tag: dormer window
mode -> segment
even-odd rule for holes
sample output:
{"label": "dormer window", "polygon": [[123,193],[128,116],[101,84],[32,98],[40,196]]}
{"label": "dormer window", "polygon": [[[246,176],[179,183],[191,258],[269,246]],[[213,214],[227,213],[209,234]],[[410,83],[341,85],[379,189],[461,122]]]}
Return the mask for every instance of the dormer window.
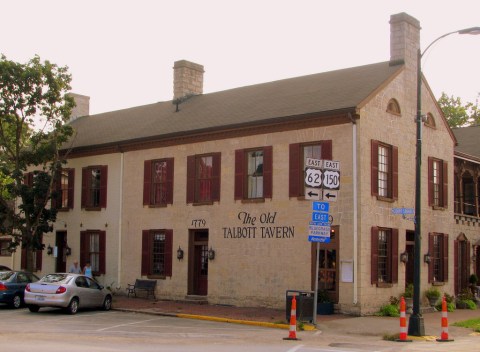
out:
{"label": "dormer window", "polygon": [[396,99],[393,99],[392,97],[388,103],[387,108],[387,112],[397,115],[401,115],[401,112],[399,104]]}

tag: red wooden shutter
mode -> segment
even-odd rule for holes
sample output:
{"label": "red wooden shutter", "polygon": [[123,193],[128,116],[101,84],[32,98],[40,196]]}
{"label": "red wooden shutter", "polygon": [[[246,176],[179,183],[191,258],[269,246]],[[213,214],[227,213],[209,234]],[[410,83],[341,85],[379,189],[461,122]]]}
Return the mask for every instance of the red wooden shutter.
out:
{"label": "red wooden shutter", "polygon": [[150,231],[148,230],[143,230],[142,233],[142,247],[141,268],[141,275],[145,276],[151,274],[150,255],[151,238]]}
{"label": "red wooden shutter", "polygon": [[263,148],[263,198],[272,198],[273,185],[273,148],[272,146],[268,146]]}
{"label": "red wooden shutter", "polygon": [[333,156],[332,149],[332,140],[326,140],[321,142],[321,151],[322,159],[328,160],[332,160]]}
{"label": "red wooden shutter", "polygon": [[378,196],[378,141],[374,140],[371,140],[371,194],[374,196]]}
{"label": "red wooden shutter", "polygon": [[89,179],[89,168],[85,167],[83,168],[82,169],[82,183],[81,202],[81,208],[85,208],[87,205],[87,199]]}
{"label": "red wooden shutter", "polygon": [[443,185],[442,196],[443,202],[442,206],[445,208],[448,208],[448,162],[444,161],[443,162],[443,170],[442,175]]}
{"label": "red wooden shutter", "polygon": [[398,260],[399,262],[398,255],[399,246],[398,243],[398,229],[392,229],[391,235],[392,249],[391,263],[392,273],[392,283],[398,283]]}
{"label": "red wooden shutter", "polygon": [[173,230],[169,229],[165,231],[165,276],[172,276],[172,271],[173,249]]}
{"label": "red wooden shutter", "polygon": [[211,197],[212,201],[220,201],[220,193],[221,181],[220,183],[221,177],[220,179],[221,173],[221,153],[215,153],[213,154],[212,155],[212,184]]}
{"label": "red wooden shutter", "polygon": [[431,206],[434,204],[433,185],[433,158],[429,157],[428,158],[428,205]]}
{"label": "red wooden shutter", "polygon": [[151,205],[151,200],[150,198],[151,192],[152,164],[152,160],[145,160],[144,163],[144,174],[143,195],[143,205]]}
{"label": "red wooden shutter", "polygon": [[73,209],[74,207],[74,195],[75,175],[75,169],[72,168],[68,170],[68,207],[69,209]]}
{"label": "red wooden shutter", "polygon": [[196,170],[196,159],[194,155],[192,155],[187,157],[187,179],[186,202],[189,203],[194,203],[195,201],[195,192]]}
{"label": "red wooden shutter", "polygon": [[167,168],[166,181],[166,190],[167,188],[166,203],[169,204],[173,204],[173,192],[174,172],[174,158],[167,158],[166,161]]}
{"label": "red wooden shutter", "polygon": [[108,174],[108,166],[100,166],[100,173],[101,177],[100,182],[100,207],[102,208],[106,208],[107,206],[107,194]]}
{"label": "red wooden shutter", "polygon": [[246,164],[244,149],[240,149],[235,151],[235,170],[234,193],[234,200],[240,200],[244,198],[244,176]]}
{"label": "red wooden shutter", "polygon": [[448,256],[449,250],[449,245],[448,238],[449,238],[448,234],[443,234],[443,259],[442,257],[443,263],[443,282],[448,282],[449,275],[448,274],[449,265],[448,267],[449,259],[448,261],[449,254]]}
{"label": "red wooden shutter", "polygon": [[106,274],[106,231],[99,231],[99,273],[102,274]]}
{"label": "red wooden shutter", "polygon": [[56,170],[54,174],[53,175],[54,178],[52,187],[51,202],[51,207],[52,209],[56,209],[61,207],[61,168],[60,170]]}
{"label": "red wooden shutter", "polygon": [[458,259],[458,241],[456,240],[454,240],[454,284],[454,293],[457,294],[459,293],[458,279],[457,278],[459,274]]}
{"label": "red wooden shutter", "polygon": [[[433,258],[434,240],[434,234],[430,233],[428,235],[428,244],[427,253],[429,253],[431,257],[432,258]],[[427,264],[428,268],[428,282],[431,283],[433,282],[433,261],[431,261],[431,262]]]}
{"label": "red wooden shutter", "polygon": [[26,248],[22,248],[21,253],[21,269],[26,270],[27,262],[27,252]]}
{"label": "red wooden shutter", "polygon": [[392,149],[392,199],[397,200],[398,198],[398,151],[398,147],[393,146]]}
{"label": "red wooden shutter", "polygon": [[302,169],[300,163],[300,143],[289,144],[289,197],[296,197],[300,195],[300,175],[303,174]]}
{"label": "red wooden shutter", "polygon": [[87,231],[81,231],[80,234],[80,265],[83,270],[84,265],[85,266],[86,262],[90,260],[89,255],[89,235]]}
{"label": "red wooden shutter", "polygon": [[379,232],[378,227],[372,227],[371,230],[371,284],[376,284],[378,281],[378,234]]}

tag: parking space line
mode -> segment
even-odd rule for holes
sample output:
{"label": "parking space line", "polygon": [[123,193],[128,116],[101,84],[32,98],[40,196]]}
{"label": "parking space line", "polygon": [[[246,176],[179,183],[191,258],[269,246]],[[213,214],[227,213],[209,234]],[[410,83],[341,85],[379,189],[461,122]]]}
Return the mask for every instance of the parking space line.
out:
{"label": "parking space line", "polygon": [[156,319],[151,319],[139,321],[133,322],[131,323],[121,324],[96,330],[97,332],[102,331],[108,330],[124,326],[128,326],[132,325],[139,324],[146,322],[155,321],[153,320],[157,320],[160,318],[154,318]]}

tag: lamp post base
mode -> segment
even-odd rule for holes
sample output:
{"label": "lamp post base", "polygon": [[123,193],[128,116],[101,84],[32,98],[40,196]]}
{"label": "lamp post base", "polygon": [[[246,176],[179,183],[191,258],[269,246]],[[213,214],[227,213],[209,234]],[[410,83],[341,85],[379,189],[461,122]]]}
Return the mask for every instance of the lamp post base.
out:
{"label": "lamp post base", "polygon": [[423,316],[419,314],[412,314],[409,319],[408,330],[408,335],[415,336],[425,336],[425,330]]}

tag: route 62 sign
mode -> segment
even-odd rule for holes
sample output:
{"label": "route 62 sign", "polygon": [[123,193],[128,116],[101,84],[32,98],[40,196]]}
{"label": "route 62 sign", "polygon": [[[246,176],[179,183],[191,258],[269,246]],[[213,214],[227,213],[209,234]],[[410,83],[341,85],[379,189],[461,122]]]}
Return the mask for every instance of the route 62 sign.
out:
{"label": "route 62 sign", "polygon": [[306,168],[305,171],[305,184],[308,186],[315,188],[319,188],[322,184],[322,172],[320,169],[312,168]]}

